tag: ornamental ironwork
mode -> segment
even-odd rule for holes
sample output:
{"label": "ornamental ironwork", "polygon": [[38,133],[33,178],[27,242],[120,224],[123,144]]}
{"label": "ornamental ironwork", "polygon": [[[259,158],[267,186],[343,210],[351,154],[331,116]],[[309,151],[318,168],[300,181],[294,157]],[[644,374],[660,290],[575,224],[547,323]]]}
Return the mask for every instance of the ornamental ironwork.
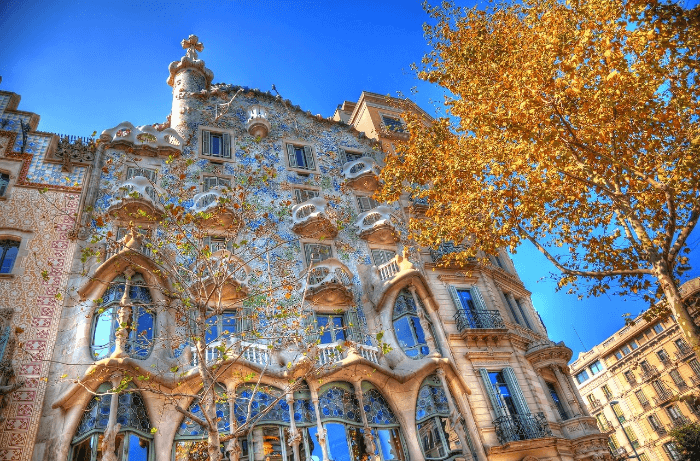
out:
{"label": "ornamental ironwork", "polygon": [[498,417],[494,422],[497,436],[501,444],[505,444],[514,441],[533,439],[553,436],[552,432],[543,413],[533,414],[509,415]]}
{"label": "ornamental ironwork", "polygon": [[485,310],[481,311],[460,309],[455,313],[454,317],[457,327],[460,332],[470,329],[502,329],[506,328],[502,316],[498,310]]}

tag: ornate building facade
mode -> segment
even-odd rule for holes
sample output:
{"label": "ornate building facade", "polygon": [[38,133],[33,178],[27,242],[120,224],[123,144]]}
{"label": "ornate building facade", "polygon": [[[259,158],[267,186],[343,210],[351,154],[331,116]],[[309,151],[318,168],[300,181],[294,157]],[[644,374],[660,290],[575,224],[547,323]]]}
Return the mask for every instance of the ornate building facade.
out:
{"label": "ornate building facade", "polygon": [[[427,206],[406,196],[396,204],[380,204],[373,199],[384,154],[396,140],[406,138],[399,101],[365,91],[356,103],[345,101],[330,119],[310,114],[277,95],[226,84],[212,84],[213,74],[196,53],[203,50],[195,35],[182,42],[187,54],[170,65],[167,83],[173,87],[173,104],[166,124],[138,127],[126,121],[102,132],[91,168],[97,173],[85,178],[76,237],[77,246],[61,312],[56,311],[57,340],[45,346],[54,361],[44,375],[45,399],[35,398],[38,433],[27,432],[24,449],[3,459],[29,460],[54,460],[93,461],[104,459],[163,461],[202,459],[192,448],[206,438],[200,401],[190,396],[204,385],[196,368],[202,361],[216,363],[216,423],[226,441],[221,448],[228,459],[316,461],[405,460],[610,460],[607,444],[577,391],[567,366],[572,350],[551,341],[507,253],[458,266],[445,262],[458,247],[446,244],[435,250],[416,248],[401,239],[410,217],[421,217]],[[162,276],[165,247],[158,245],[152,217],[177,212],[198,216],[204,237],[187,228],[178,233],[177,239],[198,238],[210,257],[234,259],[242,247],[258,245],[265,234],[265,259],[238,261],[231,289],[222,289],[223,306],[208,321],[206,350],[178,337],[178,332],[195,321],[178,314],[177,280]],[[241,303],[241,294],[272,281],[272,275],[295,279],[286,298],[302,302],[306,314],[294,324],[303,326],[312,346],[302,353],[277,346],[285,340],[246,336],[253,322],[268,324],[274,320]],[[235,240],[228,231],[247,208],[260,211],[238,231],[251,237]],[[246,200],[229,196],[233,184],[246,184]],[[190,264],[181,257],[175,261],[174,277],[187,273]],[[244,167],[264,175],[260,182],[241,175]],[[216,274],[207,271],[201,283],[205,294]],[[16,426],[4,425],[2,437],[18,437]],[[115,395],[126,373],[139,376]],[[254,420],[242,434],[230,440],[225,435]],[[287,392],[288,383],[301,377],[303,384]],[[88,230],[103,229],[98,239]]]}
{"label": "ornate building facade", "polygon": [[60,327],[62,301],[59,297],[66,283],[75,248],[75,216],[79,211],[82,186],[95,150],[81,139],[61,138],[54,134],[37,131],[39,115],[19,110],[20,95],[0,90],[0,460],[30,459],[40,421],[41,407],[47,386],[46,378],[57,334]]}
{"label": "ornate building facade", "polygon": [[[588,352],[580,354],[577,360],[571,364],[571,369],[589,411],[597,420],[600,430],[607,435],[612,453],[620,460],[636,454],[644,461],[676,461],[682,459],[668,432],[672,429],[700,419],[700,408],[695,405],[694,399],[683,399],[697,392],[700,382],[700,364],[696,354],[684,339],[679,326],[673,318],[648,322],[640,316],[632,326],[626,326]],[[685,301],[697,299],[700,292],[700,277],[684,283],[680,289]],[[697,323],[697,307],[691,314]]]}

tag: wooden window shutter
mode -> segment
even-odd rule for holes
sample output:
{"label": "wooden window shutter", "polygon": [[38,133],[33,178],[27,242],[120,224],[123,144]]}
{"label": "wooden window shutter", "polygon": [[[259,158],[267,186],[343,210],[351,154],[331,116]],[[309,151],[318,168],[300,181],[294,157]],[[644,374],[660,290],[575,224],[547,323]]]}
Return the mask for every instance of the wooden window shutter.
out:
{"label": "wooden window shutter", "polygon": [[504,378],[509,389],[515,406],[519,414],[523,415],[531,413],[529,409],[521,389],[516,378],[514,370],[510,367],[505,367],[502,371]]}
{"label": "wooden window shutter", "polygon": [[348,339],[360,344],[364,343],[362,336],[361,329],[359,321],[359,317],[356,310],[351,309],[346,312],[345,317],[346,324],[347,334]]}
{"label": "wooden window shutter", "polygon": [[463,306],[460,299],[456,289],[454,286],[449,286],[448,289],[449,292],[455,307],[457,311],[468,310],[470,306]]}
{"label": "wooden window shutter", "polygon": [[307,344],[316,344],[320,341],[320,337],[318,325],[316,316],[315,312],[311,312],[304,316],[304,333],[307,339]]}
{"label": "wooden window shutter", "polygon": [[209,131],[203,130],[202,133],[202,154],[205,155],[211,155],[210,133]]}
{"label": "wooden window shutter", "polygon": [[286,146],[288,158],[289,166],[293,168],[297,168],[298,166],[296,162],[295,147],[291,144],[287,144]]}
{"label": "wooden window shutter", "polygon": [[487,310],[485,302],[479,290],[476,286],[474,286],[470,288],[470,289],[476,310],[479,311],[483,311]]}
{"label": "wooden window shutter", "polygon": [[484,368],[480,368],[479,370],[483,383],[485,389],[491,404],[494,409],[495,414],[497,418],[508,415],[506,408],[502,404],[497,396],[494,388],[489,376],[488,370]]}
{"label": "wooden window shutter", "polygon": [[231,143],[230,134],[228,133],[223,133],[222,136],[223,141],[222,152],[222,157],[230,159],[231,157]]}
{"label": "wooden window shutter", "polygon": [[304,152],[306,163],[306,168],[310,170],[315,170],[315,163],[314,158],[313,151],[312,147],[308,146],[304,146]]}

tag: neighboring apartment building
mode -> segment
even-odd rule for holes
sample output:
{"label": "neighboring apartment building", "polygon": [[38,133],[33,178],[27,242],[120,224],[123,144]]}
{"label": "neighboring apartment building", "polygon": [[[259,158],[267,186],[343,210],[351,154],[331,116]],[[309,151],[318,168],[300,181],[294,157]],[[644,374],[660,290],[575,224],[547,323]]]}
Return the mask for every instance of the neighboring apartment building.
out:
{"label": "neighboring apartment building", "polygon": [[96,149],[87,140],[62,138],[54,134],[37,131],[39,116],[34,113],[18,110],[21,95],[0,90],[0,460],[28,460],[31,455],[47,385],[45,381],[59,325],[62,301],[57,298],[65,286],[76,246],[75,221],[79,209],[81,189]]}
{"label": "neighboring apartment building", "polygon": [[[37,314],[20,316],[27,352],[38,348],[53,364],[16,361],[27,380],[13,394],[0,435],[0,459],[30,460],[44,460],[99,461],[104,455],[102,442],[111,437],[117,460],[180,461],[199,459],[189,449],[205,438],[200,426],[184,417],[164,395],[197,389],[202,380],[194,370],[191,345],[176,341],[179,325],[188,323],[173,314],[172,281],[161,279],[154,247],[147,245],[149,220],[170,205],[203,212],[216,208],[231,220],[213,220],[205,245],[218,255],[232,255],[248,241],[231,242],[225,228],[236,222],[233,201],[226,201],[227,185],[247,179],[236,176],[236,165],[248,165],[271,173],[264,183],[249,184],[253,199],[268,210],[246,229],[252,236],[265,227],[290,244],[268,251],[270,259],[241,264],[228,306],[215,317],[210,329],[231,334],[213,342],[205,357],[218,361],[221,344],[231,344],[250,324],[237,322],[237,294],[268,280],[272,266],[293,268],[298,274],[307,274],[290,295],[303,300],[309,311],[302,322],[321,327],[313,360],[322,366],[297,392],[287,394],[252,431],[238,439],[238,451],[223,446],[227,458],[257,461],[519,460],[610,461],[606,440],[586,408],[567,367],[572,352],[562,343],[552,343],[508,255],[460,266],[437,264],[457,247],[445,244],[436,250],[413,249],[399,239],[409,217],[423,214],[426,205],[404,198],[397,204],[377,204],[372,198],[385,151],[398,139],[405,138],[401,101],[364,92],[357,103],[345,102],[333,118],[314,116],[276,95],[225,84],[212,85],[213,74],[196,54],[203,49],[196,36],[182,42],[187,55],[170,65],[168,82],[173,88],[172,112],[166,124],[136,127],[127,121],[103,132],[93,158],[85,158],[99,173],[88,177],[79,211],[77,189],[69,200],[81,225],[102,226],[91,218],[92,211],[110,213],[113,242],[87,240],[88,232],[74,232],[81,248],[98,249],[97,255],[77,253],[65,230],[36,212],[36,220],[7,234],[30,244],[32,231],[48,242],[41,257],[66,259],[49,269],[49,280],[74,265],[68,285],[77,291],[61,307],[39,272],[27,279],[28,255],[13,264],[25,271],[19,290],[31,299],[19,301]],[[248,417],[241,413],[241,401],[265,406],[289,383],[288,367],[296,369],[289,351],[263,339],[252,343],[216,377],[229,401],[216,402],[222,434]],[[131,394],[97,397],[92,394],[109,388],[125,373],[146,373],[149,379],[134,380]],[[82,184],[88,170],[65,161],[71,185]],[[268,393],[254,392],[241,376],[251,373],[258,376]],[[29,214],[36,201],[28,197],[13,215]],[[196,401],[182,397],[178,404],[198,415]],[[187,169],[172,171],[172,158],[187,158]],[[344,218],[350,223],[334,229],[329,225]],[[1,299],[18,299],[8,287]],[[176,192],[187,200],[167,203]],[[13,198],[24,188],[11,183]],[[110,434],[117,420],[121,424],[118,435]],[[19,258],[33,250],[19,246]],[[389,350],[376,342],[380,332]],[[45,389],[45,400],[33,388]]]}
{"label": "neighboring apartment building", "polygon": [[[680,328],[673,318],[648,322],[639,316],[633,326],[626,326],[590,351],[581,354],[570,366],[580,392],[591,414],[597,418],[600,431],[607,434],[611,451],[621,459],[634,455],[633,447],[643,461],[678,461],[680,456],[669,435],[671,429],[700,419],[700,408],[678,398],[698,391],[700,383],[700,366],[697,355],[683,338]],[[681,292],[685,299],[695,299],[700,293],[700,277],[687,282],[681,286]]]}

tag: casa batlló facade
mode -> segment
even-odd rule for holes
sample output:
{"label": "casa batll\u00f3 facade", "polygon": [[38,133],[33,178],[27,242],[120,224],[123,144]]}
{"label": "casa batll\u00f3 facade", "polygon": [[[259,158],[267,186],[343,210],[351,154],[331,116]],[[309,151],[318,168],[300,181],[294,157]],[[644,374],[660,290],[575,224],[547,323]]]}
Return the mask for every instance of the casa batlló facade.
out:
{"label": "casa batll\u00f3 facade", "polygon": [[[187,54],[170,65],[167,83],[173,87],[173,105],[167,123],[138,127],[126,121],[103,131],[86,175],[71,245],[79,245],[70,265],[65,300],[52,325],[56,340],[46,352],[54,361],[41,383],[46,392],[34,398],[35,409],[20,439],[18,425],[2,424],[0,440],[16,440],[17,449],[2,451],[2,459],[95,461],[103,459],[164,461],[203,459],[193,448],[207,438],[206,430],[176,407],[199,419],[204,413],[195,395],[203,386],[196,366],[212,361],[221,398],[216,402],[216,422],[222,437],[248,423],[246,431],[222,443],[223,456],[233,460],[345,461],[378,460],[610,460],[607,439],[590,415],[567,368],[572,350],[551,341],[508,255],[458,266],[443,263],[457,247],[445,244],[436,250],[415,248],[400,239],[410,217],[420,217],[426,206],[405,196],[399,203],[381,204],[372,200],[385,151],[405,136],[398,100],[364,92],[356,103],[345,101],[331,119],[312,115],[275,94],[213,82],[213,73],[197,55],[203,48],[195,35],[182,42]],[[160,237],[148,222],[176,208],[205,217],[215,208],[217,218],[197,221],[207,234],[198,236],[209,257],[231,260],[249,246],[264,249],[265,258],[238,260],[231,287],[219,291],[223,300],[207,324],[208,348],[197,351],[179,332],[195,321],[173,309],[177,282],[163,276],[158,261],[169,250],[153,243]],[[303,318],[286,320],[310,336],[306,349],[285,340],[246,336],[246,332],[275,321],[241,300],[242,294],[281,277],[291,289],[284,298],[304,305]],[[227,232],[248,208],[259,213],[238,232],[250,236],[234,242]],[[240,205],[228,196],[235,184],[245,184],[246,202]],[[116,394],[110,394],[127,372],[140,375]],[[265,173],[261,182],[240,175],[245,170]],[[186,273],[191,264],[178,255],[178,274]],[[215,275],[207,272],[201,281],[205,295]],[[9,395],[12,403],[25,391],[21,386]],[[179,240],[196,235],[192,229],[180,232]],[[91,230],[100,228],[104,238],[95,238]],[[288,392],[290,379],[301,384]],[[235,348],[235,360],[224,354]]]}
{"label": "casa batll\u00f3 facade", "polygon": [[[669,433],[672,429],[700,420],[700,409],[692,399],[686,399],[697,392],[700,382],[700,364],[696,354],[685,340],[678,324],[673,318],[649,322],[639,317],[632,326],[626,326],[588,352],[580,354],[577,360],[571,364],[572,374],[576,377],[578,387],[591,414],[596,417],[600,430],[608,436],[611,450],[617,459],[624,459],[637,453],[644,461],[677,461],[682,458]],[[695,307],[700,291],[700,278],[695,278],[681,285],[680,290],[685,302]],[[694,320],[698,323],[698,308],[690,310]]]}

